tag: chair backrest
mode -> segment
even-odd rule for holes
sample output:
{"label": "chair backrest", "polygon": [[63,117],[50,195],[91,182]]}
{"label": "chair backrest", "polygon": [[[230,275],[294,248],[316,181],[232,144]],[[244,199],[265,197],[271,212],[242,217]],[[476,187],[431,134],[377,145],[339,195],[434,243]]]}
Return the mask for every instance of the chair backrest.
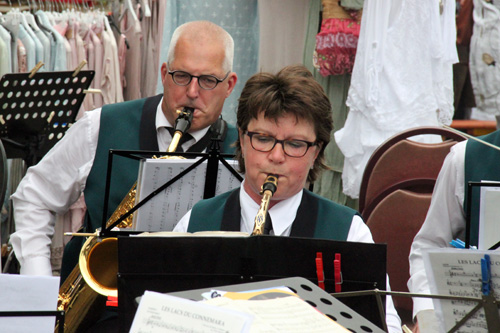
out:
{"label": "chair backrest", "polygon": [[[409,278],[409,262],[408,258],[413,238],[420,228],[425,218],[431,199],[432,194],[428,193],[416,193],[411,191],[398,189],[394,191],[380,201],[366,222],[371,231],[373,238],[376,243],[387,243],[387,272],[390,278],[390,284],[393,291],[397,291],[408,292],[407,286],[407,282]],[[408,297],[394,297],[395,305],[400,313],[402,309],[407,312],[411,312],[412,308],[412,300]]]}
{"label": "chair backrest", "polygon": [[[361,183],[359,201],[359,210],[364,218],[367,219],[378,202],[384,197],[396,189],[406,188],[418,193],[432,193],[435,181],[445,158],[452,146],[458,142],[466,139],[466,137],[447,129],[438,127],[417,127],[400,133],[388,139],[376,149],[370,158],[365,169]],[[444,142],[434,143],[422,143],[408,139],[414,136],[425,134],[440,135]]]}
{"label": "chair backrest", "polygon": [[[408,291],[407,284],[409,277],[409,263],[408,259],[411,245],[414,238],[425,219],[430,203],[434,185],[445,158],[452,146],[467,138],[451,130],[438,127],[421,127],[408,130],[391,137],[375,150],[368,162],[364,173],[360,189],[359,210],[371,231],[375,243],[387,243],[387,251],[388,271],[392,291]],[[394,302],[399,313],[411,317],[412,303],[411,297],[394,297]],[[444,141],[437,143],[422,143],[408,139],[414,136],[431,134],[441,136]]]}

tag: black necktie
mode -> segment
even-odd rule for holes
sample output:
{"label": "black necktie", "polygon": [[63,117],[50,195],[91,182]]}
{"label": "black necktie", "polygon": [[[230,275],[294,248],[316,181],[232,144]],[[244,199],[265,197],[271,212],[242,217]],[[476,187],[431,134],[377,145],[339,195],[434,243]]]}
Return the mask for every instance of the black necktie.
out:
{"label": "black necktie", "polygon": [[[176,152],[183,152],[182,144],[192,139],[193,137],[188,133],[184,133],[181,137],[177,146]],[[172,138],[173,138],[175,131],[175,129],[171,127],[166,127],[166,128],[169,132]]]}
{"label": "black necktie", "polygon": [[263,233],[267,235],[268,235],[271,233],[269,232],[273,230],[272,221],[269,212],[267,212],[265,226],[264,224],[264,229]]}

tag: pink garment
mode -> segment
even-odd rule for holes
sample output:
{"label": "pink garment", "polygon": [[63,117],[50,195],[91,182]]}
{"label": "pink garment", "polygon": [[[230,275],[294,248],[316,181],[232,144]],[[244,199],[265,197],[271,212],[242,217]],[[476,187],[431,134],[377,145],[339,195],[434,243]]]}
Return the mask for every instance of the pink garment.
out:
{"label": "pink garment", "polygon": [[[91,31],[89,28],[83,39],[85,48],[86,49],[86,53],[88,68],[90,70],[95,70],[95,55],[93,41],[91,37]],[[84,100],[84,105],[86,109],[87,110],[91,110],[95,109],[94,96],[94,94],[86,94],[86,96]]]}
{"label": "pink garment", "polygon": [[124,100],[132,100],[141,98],[142,94],[141,93],[142,71],[141,64],[141,48],[142,32],[139,20],[134,21],[128,10],[121,22],[121,32],[125,35],[130,47],[130,48],[126,50],[126,59],[125,76],[126,84],[124,87]]}
{"label": "pink garment", "polygon": [[74,70],[76,67],[72,58],[72,49],[70,43],[67,38],[66,34],[68,30],[68,24],[66,21],[62,21],[55,25],[54,24],[54,29],[60,33],[64,38],[64,44],[66,51],[67,66],[67,70]]}
{"label": "pink garment", "polygon": [[122,33],[119,38],[118,44],[118,48],[119,70],[119,74],[121,79],[121,83],[123,90],[124,90],[127,84],[125,75],[126,61],[127,60],[126,55],[127,51],[126,40],[126,36]]}
{"label": "pink garment", "polygon": [[24,45],[21,40],[17,39],[17,46],[18,66],[18,72],[21,73],[25,73],[28,71],[27,64],[27,54]]}
{"label": "pink garment", "polygon": [[360,29],[360,23],[355,19],[330,18],[322,20],[321,30],[316,36],[316,54],[315,63],[319,67],[319,71],[322,76],[350,74],[353,68]]}
{"label": "pink garment", "polygon": [[[102,31],[102,25],[93,25],[90,31],[90,35],[92,39],[94,47],[94,55],[95,59],[94,66],[95,74],[94,79],[92,83],[92,88],[101,90],[102,71],[103,63],[103,46],[101,41],[98,36]],[[101,94],[97,93],[94,96],[94,107],[102,107],[103,103],[103,98]]]}
{"label": "pink garment", "polygon": [[[81,27],[80,22],[76,21],[74,23],[74,33],[75,47],[73,53],[75,53],[77,66],[79,66],[83,61],[87,62],[87,57],[83,39],[81,33]],[[76,118],[77,120],[81,118],[86,110],[87,111],[92,110],[86,108],[90,107],[89,99],[85,98],[80,108]],[[82,68],[82,70],[88,70],[88,64],[85,64]],[[85,95],[91,95],[90,93]]]}
{"label": "pink garment", "polygon": [[78,60],[77,47],[76,42],[77,44],[76,38],[78,35],[78,29],[79,24],[76,20],[75,18],[71,18],[68,23],[68,28],[65,34],[70,46],[70,48],[72,51],[70,54],[70,58],[67,58],[68,64],[68,68],[76,68],[79,64]]}
{"label": "pink garment", "polygon": [[160,54],[163,29],[164,15],[166,5],[165,1],[149,0],[152,15],[150,18],[144,17],[142,24],[144,38],[143,39],[143,77],[148,79],[143,80],[142,87],[142,93],[143,97],[155,95],[159,71],[159,58]]}
{"label": "pink garment", "polygon": [[123,101],[123,89],[121,83],[119,68],[118,49],[114,35],[108,26],[102,33],[103,51],[103,66],[101,82],[101,88],[104,104],[118,103]]}

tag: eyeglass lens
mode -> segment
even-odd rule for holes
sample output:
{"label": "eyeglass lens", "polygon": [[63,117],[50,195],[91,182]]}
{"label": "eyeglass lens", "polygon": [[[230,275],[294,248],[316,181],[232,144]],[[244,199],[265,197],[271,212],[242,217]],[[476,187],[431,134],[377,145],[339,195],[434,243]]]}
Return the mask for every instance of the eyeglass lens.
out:
{"label": "eyeglass lens", "polygon": [[305,155],[310,145],[307,142],[299,140],[278,140],[274,137],[251,132],[247,132],[251,140],[252,147],[258,151],[267,152],[272,150],[278,142],[282,144],[285,154],[286,154],[292,157],[301,157]]}
{"label": "eyeglass lens", "polygon": [[217,78],[213,76],[209,75],[194,76],[186,72],[180,71],[174,71],[172,75],[174,82],[178,85],[184,86],[189,85],[193,77],[196,77],[201,88],[206,89],[213,89],[217,86],[218,82]]}

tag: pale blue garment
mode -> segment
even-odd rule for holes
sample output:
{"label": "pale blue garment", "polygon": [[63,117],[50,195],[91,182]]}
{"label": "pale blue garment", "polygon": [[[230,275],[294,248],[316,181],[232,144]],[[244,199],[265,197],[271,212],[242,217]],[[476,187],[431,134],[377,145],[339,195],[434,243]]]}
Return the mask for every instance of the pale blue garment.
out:
{"label": "pale blue garment", "polygon": [[[43,46],[43,61],[45,65],[42,67],[44,72],[45,71],[50,71],[51,57],[52,44],[51,43],[51,38],[48,37],[42,29],[38,29],[34,31],[34,32],[38,39],[39,39]],[[55,40],[54,43],[55,45]]]}
{"label": "pale blue garment", "polygon": [[[160,58],[160,66],[167,58],[169,43],[173,32],[177,26],[190,21],[201,20],[207,20],[218,24],[231,34],[235,43],[233,70],[238,76],[238,81],[231,95],[226,99],[222,114],[226,121],[234,125],[236,121],[236,111],[241,91],[249,77],[257,72],[259,47],[259,29],[257,0],[195,0],[189,1],[173,0],[167,2]],[[157,86],[157,93],[163,93],[163,86],[161,80],[161,75],[159,75]]]}
{"label": "pale blue garment", "polygon": [[33,14],[29,12],[22,12],[26,20],[28,25],[33,32],[33,37],[39,41],[41,48],[41,53],[37,55],[39,59],[38,61],[42,61],[44,65],[38,71],[50,71],[50,60],[51,46],[49,38],[45,34],[40,28],[37,23]]}
{"label": "pale blue garment", "polygon": [[11,16],[4,15],[4,19],[1,24],[9,33],[11,37],[11,73],[18,73],[18,65],[17,46],[17,42],[19,31],[19,21]]}
{"label": "pale blue garment", "polygon": [[343,127],[348,113],[348,109],[345,103],[350,84],[350,74],[323,77],[318,70],[313,67],[313,54],[315,47],[315,37],[318,32],[320,21],[321,0],[311,0],[309,13],[308,28],[306,34],[304,53],[304,65],[311,71],[318,82],[322,85],[332,104],[332,114],[334,125],[334,130],[331,134],[331,141],[325,149],[325,155],[326,163],[332,170],[324,171],[319,178],[315,181],[313,191],[318,194],[335,202],[357,209],[358,201],[346,196],[342,191],[342,174],[344,161],[344,157],[337,145],[333,136],[334,131]]}
{"label": "pale blue garment", "polygon": [[7,48],[7,45],[10,47],[10,39],[7,44],[2,38],[0,38],[0,76],[1,78],[4,74],[9,73],[10,65],[10,48]]}
{"label": "pale blue garment", "polygon": [[40,10],[35,13],[35,15],[38,19],[39,24],[45,28],[46,30],[50,31],[52,35],[55,40],[55,44],[52,49],[51,56],[51,71],[67,71],[67,63],[66,50],[64,38],[60,33],[56,31],[50,23],[47,16],[45,12]]}
{"label": "pale blue garment", "polygon": [[[5,46],[5,51],[4,49],[7,58],[5,64],[2,62],[1,68],[2,72],[1,75],[5,74],[6,73],[11,73],[13,72],[12,67],[12,59],[11,40],[12,38],[10,32],[2,26],[0,24],[0,39],[4,40]],[[4,56],[4,52],[2,52],[2,59]],[[3,72],[4,68],[4,64],[6,72]]]}
{"label": "pale blue garment", "polygon": [[[35,34],[31,27],[26,23],[27,24],[23,24],[23,26],[26,30],[26,31],[33,41],[34,42],[35,50],[35,65],[37,64],[44,59],[44,51],[43,46],[41,42]],[[31,70],[34,67],[29,67],[27,68]]]}
{"label": "pale blue garment", "polygon": [[22,24],[19,27],[19,33],[18,37],[21,41],[23,44],[26,51],[27,67],[28,71],[29,71],[35,67],[36,63],[36,50],[35,43]]}

